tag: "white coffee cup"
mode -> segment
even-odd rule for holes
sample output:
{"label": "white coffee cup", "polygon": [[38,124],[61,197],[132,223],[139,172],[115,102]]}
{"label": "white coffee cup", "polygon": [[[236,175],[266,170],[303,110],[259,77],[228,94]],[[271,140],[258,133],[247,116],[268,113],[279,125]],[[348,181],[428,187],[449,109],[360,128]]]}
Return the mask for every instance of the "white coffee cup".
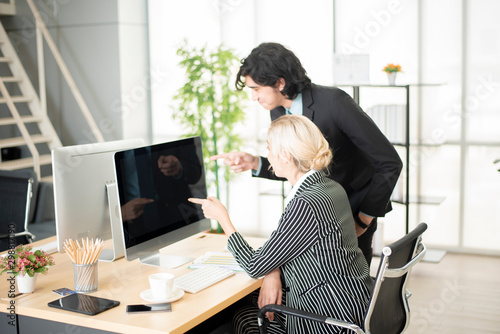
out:
{"label": "white coffee cup", "polygon": [[152,295],[155,299],[160,300],[165,300],[171,298],[173,295],[173,291],[174,275],[169,273],[156,273],[149,275],[149,279]]}

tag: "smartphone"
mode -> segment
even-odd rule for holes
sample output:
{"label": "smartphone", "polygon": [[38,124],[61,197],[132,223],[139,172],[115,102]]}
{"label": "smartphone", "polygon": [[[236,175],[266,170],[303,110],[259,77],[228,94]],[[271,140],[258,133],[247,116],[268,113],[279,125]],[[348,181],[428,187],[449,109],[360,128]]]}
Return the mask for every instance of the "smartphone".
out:
{"label": "smartphone", "polygon": [[128,313],[149,312],[159,312],[163,311],[167,312],[171,311],[171,303],[161,303],[157,304],[143,304],[131,305],[127,305],[126,312]]}
{"label": "smartphone", "polygon": [[76,292],[70,289],[66,288],[61,288],[53,290],[52,290],[53,292],[62,296],[66,296],[68,295],[75,294]]}

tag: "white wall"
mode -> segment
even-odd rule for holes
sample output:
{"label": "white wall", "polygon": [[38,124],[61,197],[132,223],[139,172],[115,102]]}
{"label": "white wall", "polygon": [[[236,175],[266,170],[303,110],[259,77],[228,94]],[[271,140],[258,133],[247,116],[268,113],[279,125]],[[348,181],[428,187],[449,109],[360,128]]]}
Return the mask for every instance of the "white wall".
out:
{"label": "white wall", "polygon": [[[149,79],[146,14],[145,0],[49,0],[35,2],[40,13],[91,113],[106,140],[114,140],[124,138],[143,137],[147,140],[150,133],[150,108],[148,92]],[[93,142],[96,140],[90,132],[72,94],[55,63],[47,45],[44,43],[48,113],[64,145]],[[2,21],[36,89],[38,89],[38,70],[36,58],[36,45],[34,18],[25,1],[16,1],[17,13],[12,17],[2,17]]]}

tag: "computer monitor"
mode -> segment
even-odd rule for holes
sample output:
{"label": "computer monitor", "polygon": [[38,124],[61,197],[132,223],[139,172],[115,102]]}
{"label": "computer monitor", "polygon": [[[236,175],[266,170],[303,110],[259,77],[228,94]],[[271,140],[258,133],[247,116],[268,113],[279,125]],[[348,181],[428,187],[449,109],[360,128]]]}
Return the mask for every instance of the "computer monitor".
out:
{"label": "computer monitor", "polygon": [[107,245],[100,255],[99,260],[111,261],[124,256],[124,246],[121,231],[121,222],[118,213],[119,202],[116,186],[113,156],[116,151],[124,150],[145,145],[141,138],[70,146],[55,148],[52,153],[56,232],[59,253],[64,251],[64,241],[68,239],[79,240],[83,238],[99,238],[103,240],[113,239],[111,248]]}
{"label": "computer monitor", "polygon": [[125,256],[127,260],[140,259],[141,263],[168,268],[175,268],[194,259],[178,254],[170,254],[159,251],[164,247],[192,235],[210,229],[210,221],[205,218],[200,207],[188,201],[189,197],[207,198],[202,147],[200,136],[184,139],[132,149],[115,153],[115,161],[116,177],[121,208],[122,224],[122,230],[125,243]]}

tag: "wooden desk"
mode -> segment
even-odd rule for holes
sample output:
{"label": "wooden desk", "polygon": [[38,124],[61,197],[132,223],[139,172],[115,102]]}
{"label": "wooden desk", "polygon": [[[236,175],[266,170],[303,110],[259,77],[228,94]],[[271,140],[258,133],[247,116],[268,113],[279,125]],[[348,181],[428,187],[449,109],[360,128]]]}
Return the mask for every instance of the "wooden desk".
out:
{"label": "wooden desk", "polygon": [[[121,304],[117,307],[94,316],[90,316],[48,307],[47,303],[60,298],[51,290],[64,287],[74,289],[73,266],[68,256],[63,253],[54,253],[56,265],[50,268],[47,275],[38,275],[35,292],[21,297],[15,300],[16,314],[28,316],[63,323],[119,333],[183,333],[219,312],[261,286],[261,280],[252,279],[245,272],[238,272],[233,276],[196,294],[187,293],[179,300],[172,303],[172,312],[126,314],[126,304],[148,304],[139,294],[149,288],[148,275],[158,272],[169,272],[179,276],[189,272],[188,264],[174,269],[165,269],[141,264],[138,260],[128,261],[124,258],[111,262],[98,262],[98,291],[90,294],[96,296],[120,301]],[[180,254],[196,258],[208,251],[224,251],[228,239],[223,235],[201,233],[164,248],[164,252]],[[0,278],[0,289],[3,299],[9,288],[8,280],[9,275],[5,272]],[[259,238],[248,238],[247,241],[256,248],[264,242]],[[1,312],[6,313],[11,301],[2,299],[0,303]],[[56,238],[52,237],[38,242],[33,245],[46,243]]]}

